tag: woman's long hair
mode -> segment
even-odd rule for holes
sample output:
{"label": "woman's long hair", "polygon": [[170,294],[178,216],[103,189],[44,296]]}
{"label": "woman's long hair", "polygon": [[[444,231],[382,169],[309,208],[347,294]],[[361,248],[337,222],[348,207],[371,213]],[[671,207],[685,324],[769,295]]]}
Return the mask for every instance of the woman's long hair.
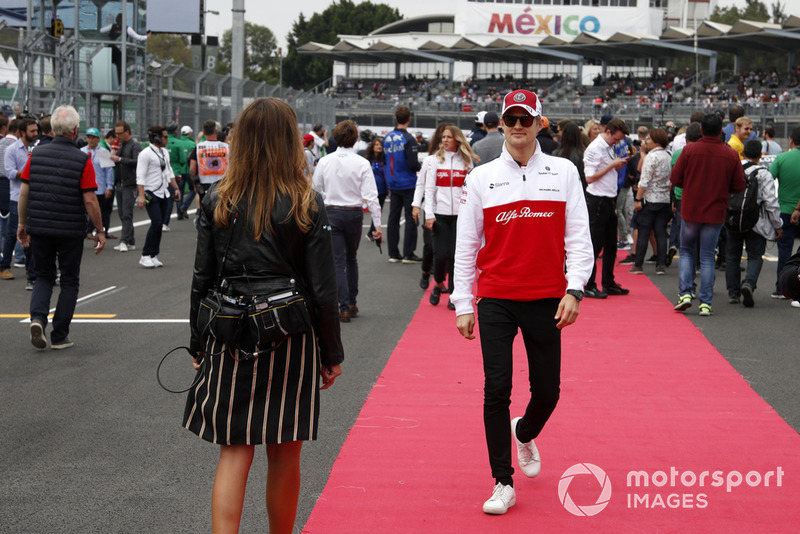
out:
{"label": "woman's long hair", "polygon": [[586,147],[579,127],[574,122],[568,121],[561,127],[560,156],[567,158],[569,158],[573,151],[577,152],[580,154],[584,151]]}
{"label": "woman's long hair", "polygon": [[[453,136],[458,145],[456,151],[461,157],[466,168],[471,168],[474,164],[476,162],[480,161],[480,157],[473,152],[469,143],[460,128],[453,124],[447,124],[443,129],[443,131],[449,131]],[[445,161],[444,155],[445,151],[443,144],[440,143],[440,145],[436,154],[441,163]]]}
{"label": "woman's long hair", "polygon": [[229,164],[226,174],[220,181],[217,190],[219,200],[214,213],[215,224],[219,227],[228,227],[231,212],[236,210],[241,199],[246,196],[249,208],[249,217],[257,243],[265,231],[272,234],[271,213],[279,193],[291,198],[291,208],[285,220],[293,218],[302,232],[307,232],[312,226],[311,213],[316,210],[315,194],[307,177],[307,163],[303,152],[296,114],[289,105],[280,100],[272,98],[258,98],[242,111],[236,122],[237,135],[235,141],[230,145]]}
{"label": "woman's long hair", "polygon": [[365,151],[364,156],[366,159],[372,163],[374,163],[377,158],[384,158],[384,152],[377,153],[374,149],[376,142],[383,143],[382,139],[376,136],[369,144]]}
{"label": "woman's long hair", "polygon": [[452,124],[450,123],[439,123],[434,133],[431,137],[429,144],[428,154],[431,155],[435,154],[440,148],[442,134],[445,129]]}

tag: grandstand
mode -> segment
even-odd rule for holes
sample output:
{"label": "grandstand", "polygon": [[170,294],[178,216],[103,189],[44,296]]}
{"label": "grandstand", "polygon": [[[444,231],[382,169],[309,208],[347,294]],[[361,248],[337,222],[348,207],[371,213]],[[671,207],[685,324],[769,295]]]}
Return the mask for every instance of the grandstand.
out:
{"label": "grandstand", "polygon": [[[363,36],[341,35],[338,44],[304,43],[298,52],[335,61],[328,96],[336,101],[337,119],[351,118],[371,127],[391,125],[393,108],[401,102],[415,109],[413,128],[431,128],[444,119],[469,128],[476,110],[498,110],[503,93],[521,87],[537,91],[546,102],[548,115],[583,119],[609,113],[626,117],[630,122],[649,126],[669,120],[685,122],[692,110],[725,108],[732,102],[741,102],[758,125],[775,124],[780,134],[800,121],[800,90],[794,52],[789,52],[787,64],[754,68],[743,64],[741,51],[794,51],[800,41],[800,17],[792,15],[782,25],[745,21],[730,26],[701,19],[716,3],[711,3],[620,0],[529,0],[517,3],[462,0],[454,14],[424,16],[395,22]],[[696,67],[678,72],[667,71],[667,59],[690,58]],[[734,70],[717,70],[717,58],[720,53],[734,54]],[[693,8],[703,8],[707,11],[692,13]]]}

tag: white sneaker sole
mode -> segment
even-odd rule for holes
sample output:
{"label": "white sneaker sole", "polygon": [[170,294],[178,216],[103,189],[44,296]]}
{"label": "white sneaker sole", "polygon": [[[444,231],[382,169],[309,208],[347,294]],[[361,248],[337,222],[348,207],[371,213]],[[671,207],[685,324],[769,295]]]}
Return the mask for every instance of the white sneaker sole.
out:
{"label": "white sneaker sole", "polygon": [[[504,507],[502,507],[502,502],[490,500],[485,502],[483,506],[483,512],[490,515],[502,515],[506,513],[508,509],[516,504],[515,497]],[[496,502],[499,506],[495,507]]]}
{"label": "white sneaker sole", "polygon": [[42,325],[37,322],[32,322],[30,328],[31,343],[34,347],[38,349],[45,349],[47,346],[46,340],[44,336],[44,329]]}

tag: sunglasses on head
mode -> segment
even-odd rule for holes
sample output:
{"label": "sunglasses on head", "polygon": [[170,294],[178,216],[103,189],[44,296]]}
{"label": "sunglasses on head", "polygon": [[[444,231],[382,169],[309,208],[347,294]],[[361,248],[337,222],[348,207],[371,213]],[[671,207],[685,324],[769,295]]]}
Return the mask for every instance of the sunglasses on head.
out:
{"label": "sunglasses on head", "polygon": [[510,128],[515,126],[518,120],[520,122],[521,126],[526,128],[532,125],[535,117],[530,115],[503,115],[502,119],[506,127]]}

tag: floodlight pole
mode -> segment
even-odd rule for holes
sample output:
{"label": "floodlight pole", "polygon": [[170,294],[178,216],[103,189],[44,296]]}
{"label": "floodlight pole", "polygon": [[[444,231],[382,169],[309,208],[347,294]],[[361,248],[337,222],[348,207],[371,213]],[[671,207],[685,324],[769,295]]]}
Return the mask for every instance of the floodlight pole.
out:
{"label": "floodlight pole", "polygon": [[233,78],[231,98],[231,112],[232,118],[235,118],[242,107],[243,98],[241,88],[238,81],[244,78],[244,57],[245,35],[244,15],[245,11],[244,6],[244,0],[233,0],[232,14],[231,51],[231,74]]}

